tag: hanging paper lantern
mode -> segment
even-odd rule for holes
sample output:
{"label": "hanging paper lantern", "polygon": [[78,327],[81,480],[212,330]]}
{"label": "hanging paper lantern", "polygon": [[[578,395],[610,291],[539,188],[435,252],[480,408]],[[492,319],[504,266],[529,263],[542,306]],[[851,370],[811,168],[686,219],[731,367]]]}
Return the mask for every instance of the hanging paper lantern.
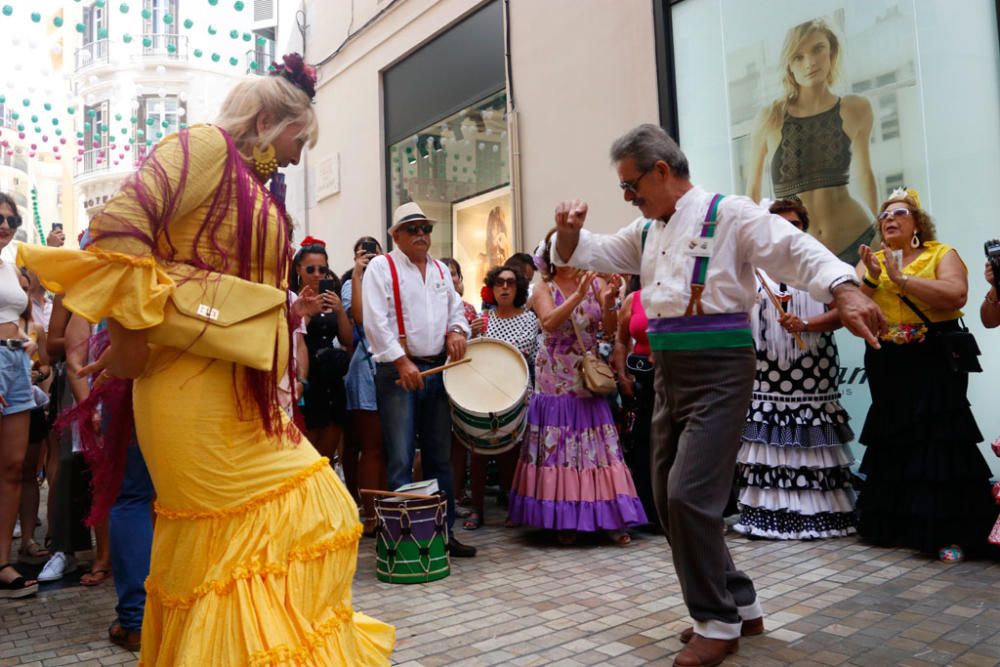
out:
{"label": "hanging paper lantern", "polygon": [[258,68],[258,63],[254,60],[250,62],[249,66],[251,70],[256,71]]}
{"label": "hanging paper lantern", "polygon": [[98,38],[101,39],[106,39],[108,36],[108,29],[106,28],[100,28],[98,31]]}
{"label": "hanging paper lantern", "polygon": [[43,143],[47,143],[49,138],[47,135],[42,135],[41,139]]}
{"label": "hanging paper lantern", "polygon": [[25,127],[23,123],[19,123],[17,126],[17,130],[20,132],[24,132],[25,131]]}
{"label": "hanging paper lantern", "polygon": [[37,145],[33,143],[29,145],[32,150],[36,150],[37,149]]}
{"label": "hanging paper lantern", "polygon": [[6,101],[6,96],[2,94],[0,94],[0,104],[4,104]]}
{"label": "hanging paper lantern", "polygon": [[77,23],[75,26],[76,33],[77,32],[81,34],[85,33],[86,29],[86,28],[85,24],[81,23]]}
{"label": "hanging paper lantern", "polygon": [[61,145],[65,145],[67,142],[66,138],[64,137],[60,137],[59,142]]}
{"label": "hanging paper lantern", "polygon": [[122,116],[120,113],[116,113],[114,117],[116,121],[120,121],[119,122],[122,120]]}
{"label": "hanging paper lantern", "polygon": [[52,124],[56,127],[59,123],[59,119],[54,117],[51,120]]}
{"label": "hanging paper lantern", "polygon": [[122,39],[124,43],[128,44],[132,42],[133,38],[130,33],[127,33],[123,34]]}
{"label": "hanging paper lantern", "polygon": [[2,9],[2,12],[4,16],[11,16],[13,12],[13,7],[9,5],[4,5]]}
{"label": "hanging paper lantern", "polygon": [[155,118],[151,117],[146,119],[146,125],[152,127],[155,123]]}
{"label": "hanging paper lantern", "polygon": [[59,128],[58,127],[55,131],[55,133],[57,136],[61,136],[62,134],[62,130]]}
{"label": "hanging paper lantern", "polygon": [[169,121],[165,120],[161,122],[161,127],[165,128],[164,129],[168,128],[170,124]]}
{"label": "hanging paper lantern", "polygon": [[33,124],[37,124],[39,119],[39,117],[38,116],[33,114],[30,119]]}
{"label": "hanging paper lantern", "polygon": [[190,29],[193,27],[194,23],[192,19],[188,18],[183,23],[184,28],[186,29]]}
{"label": "hanging paper lantern", "polygon": [[178,50],[175,44],[171,42],[172,43],[168,43],[167,48],[168,53],[174,53]]}
{"label": "hanging paper lantern", "polygon": [[76,135],[78,139],[82,139],[84,137],[84,133],[82,131],[78,131],[76,134]]}
{"label": "hanging paper lantern", "polygon": [[106,0],[95,0],[95,7],[99,8],[103,8],[106,4]]}
{"label": "hanging paper lantern", "polygon": [[215,6],[218,4],[218,0],[208,0],[209,5],[214,6]]}
{"label": "hanging paper lantern", "polygon": [[213,36],[217,34],[217,30],[214,25],[210,24],[207,29],[208,34]]}
{"label": "hanging paper lantern", "polygon": [[248,42],[252,41],[252,34],[248,32],[243,32],[242,37],[243,41]]}
{"label": "hanging paper lantern", "polygon": [[257,45],[260,46],[265,46],[267,41],[264,37],[260,36],[258,36],[256,40]]}
{"label": "hanging paper lantern", "polygon": [[67,107],[67,113],[71,115],[75,114],[76,108],[76,107],[71,105]]}
{"label": "hanging paper lantern", "polygon": [[142,43],[145,48],[149,48],[152,47],[152,39],[148,37],[144,37],[142,41]]}
{"label": "hanging paper lantern", "polygon": [[230,66],[234,66],[238,65],[239,60],[235,57],[230,57],[229,60]]}
{"label": "hanging paper lantern", "polygon": [[30,16],[30,18],[32,22],[36,23],[40,22],[41,18],[41,14],[37,12],[32,12]]}
{"label": "hanging paper lantern", "polygon": [[196,58],[201,58],[203,54],[203,50],[195,48],[197,49],[194,49],[193,54]]}
{"label": "hanging paper lantern", "polygon": [[33,128],[35,133],[39,133],[42,131],[40,127],[38,126],[36,126]]}
{"label": "hanging paper lantern", "polygon": [[237,0],[234,4],[234,9],[239,12],[243,10],[245,7],[245,3],[241,0]]}
{"label": "hanging paper lantern", "polygon": [[60,16],[55,16],[53,19],[53,24],[56,28],[60,28],[62,27],[64,23],[64,19]]}
{"label": "hanging paper lantern", "polygon": [[128,129],[124,127],[120,129],[120,131],[122,135],[126,135],[128,133]]}
{"label": "hanging paper lantern", "polygon": [[16,121],[20,118],[19,112],[15,111],[12,111],[11,114],[12,119]]}
{"label": "hanging paper lantern", "polygon": [[221,58],[220,54],[214,52],[211,56],[211,60],[214,62],[218,62],[222,59]]}
{"label": "hanging paper lantern", "polygon": [[173,15],[172,15],[168,13],[163,15],[163,23],[167,25],[171,25],[173,23],[174,19]]}
{"label": "hanging paper lantern", "polygon": [[23,131],[19,131],[18,136],[19,139],[24,140],[26,136],[24,132]]}
{"label": "hanging paper lantern", "polygon": [[142,18],[147,20],[151,19],[152,15],[152,14],[151,10],[147,8],[143,8],[141,12],[141,14]]}
{"label": "hanging paper lantern", "polygon": [[84,125],[84,130],[89,132],[92,128],[92,126],[90,122],[85,122]]}
{"label": "hanging paper lantern", "polygon": [[230,39],[237,39],[239,36],[239,31],[238,31],[234,29],[229,32]]}
{"label": "hanging paper lantern", "polygon": [[129,10],[129,5],[125,3],[121,3],[119,6],[119,11],[123,14],[127,14]]}
{"label": "hanging paper lantern", "polygon": [[43,105],[44,110],[47,111],[51,111],[52,107],[51,103],[45,102]]}
{"label": "hanging paper lantern", "polygon": [[24,98],[22,101],[23,106],[28,107],[30,106],[31,102],[30,98]]}

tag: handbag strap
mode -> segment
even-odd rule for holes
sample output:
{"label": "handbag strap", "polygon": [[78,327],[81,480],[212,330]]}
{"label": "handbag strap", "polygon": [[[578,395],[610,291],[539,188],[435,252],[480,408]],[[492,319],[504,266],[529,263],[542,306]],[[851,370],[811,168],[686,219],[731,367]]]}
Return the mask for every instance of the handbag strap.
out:
{"label": "handbag strap", "polygon": [[907,296],[900,294],[899,297],[921,320],[929,329],[934,325],[927,317]]}
{"label": "handbag strap", "polygon": [[[577,323],[574,316],[576,309],[575,307],[570,313],[568,317],[573,328],[575,334],[580,345],[584,355],[590,351],[584,343]],[[562,293],[561,288],[556,284],[556,288]],[[563,296],[564,300],[566,298],[564,294]],[[591,289],[593,289],[593,285],[591,285]]]}

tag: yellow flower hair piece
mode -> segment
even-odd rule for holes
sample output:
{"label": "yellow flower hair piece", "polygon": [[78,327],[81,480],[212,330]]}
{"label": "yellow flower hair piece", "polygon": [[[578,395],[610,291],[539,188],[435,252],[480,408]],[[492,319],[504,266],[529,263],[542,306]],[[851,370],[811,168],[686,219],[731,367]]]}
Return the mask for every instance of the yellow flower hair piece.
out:
{"label": "yellow flower hair piece", "polygon": [[907,188],[897,188],[890,194],[886,201],[901,200],[899,199],[907,198],[911,199],[918,209],[922,209],[922,207],[918,191],[915,188],[909,187]]}

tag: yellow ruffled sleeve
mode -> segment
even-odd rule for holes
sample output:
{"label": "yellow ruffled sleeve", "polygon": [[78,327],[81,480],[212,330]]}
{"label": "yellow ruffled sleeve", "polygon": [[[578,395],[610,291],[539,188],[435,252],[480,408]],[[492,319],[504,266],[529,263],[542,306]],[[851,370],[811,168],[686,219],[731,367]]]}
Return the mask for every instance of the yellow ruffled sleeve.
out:
{"label": "yellow ruffled sleeve", "polygon": [[140,257],[93,248],[86,250],[55,248],[20,243],[16,262],[36,273],[41,283],[50,291],[64,293],[63,302],[67,309],[94,323],[105,318],[115,319],[127,329],[143,329],[155,326],[163,321],[165,304],[175,286],[173,281],[151,256]]}

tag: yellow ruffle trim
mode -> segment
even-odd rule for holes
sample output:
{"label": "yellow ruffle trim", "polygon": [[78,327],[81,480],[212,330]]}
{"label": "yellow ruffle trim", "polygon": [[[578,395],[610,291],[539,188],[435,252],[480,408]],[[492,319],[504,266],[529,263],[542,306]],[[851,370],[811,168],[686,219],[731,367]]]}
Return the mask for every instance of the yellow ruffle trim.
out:
{"label": "yellow ruffle trim", "polygon": [[86,252],[93,254],[102,259],[119,263],[122,263],[137,267],[146,267],[155,268],[157,264],[156,260],[151,256],[138,256],[104,250],[92,245],[86,249]]}
{"label": "yellow ruffle trim", "polygon": [[159,583],[148,577],[145,583],[147,595],[157,598],[162,606],[169,608],[189,609],[200,599],[212,592],[220,596],[229,594],[238,582],[264,576],[287,576],[291,562],[304,562],[320,558],[329,553],[340,549],[354,547],[360,538],[363,528],[359,523],[349,528],[339,531],[331,538],[315,544],[291,550],[286,561],[282,563],[261,563],[255,559],[235,567],[225,579],[214,580],[205,582],[196,587],[190,595],[174,595],[164,592]]}
{"label": "yellow ruffle trim", "polygon": [[173,510],[164,507],[157,502],[153,504],[155,511],[159,517],[170,520],[194,520],[224,518],[248,513],[273,500],[292,491],[305,480],[330,465],[327,457],[321,458],[289,478],[277,487],[252,498],[244,504],[219,510]]}
{"label": "yellow ruffle trim", "polygon": [[286,664],[300,665],[311,664],[317,664],[314,658],[330,636],[339,630],[343,626],[353,621],[354,613],[350,607],[342,606],[335,609],[332,617],[315,628],[313,632],[308,633],[304,639],[303,645],[294,650],[286,646],[279,646],[266,651],[254,653],[250,658],[248,665],[252,667],[268,667]]}

